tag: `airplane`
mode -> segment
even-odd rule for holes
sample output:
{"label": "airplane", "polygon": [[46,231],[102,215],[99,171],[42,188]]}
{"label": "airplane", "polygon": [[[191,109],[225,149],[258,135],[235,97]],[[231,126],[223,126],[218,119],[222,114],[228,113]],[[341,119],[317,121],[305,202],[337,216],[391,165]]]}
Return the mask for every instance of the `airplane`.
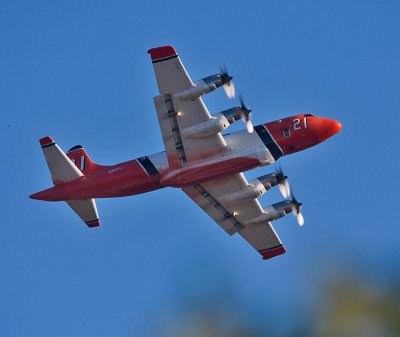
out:
{"label": "airplane", "polygon": [[[235,88],[226,68],[222,68],[220,73],[206,77],[196,82],[192,81],[173,46],[163,46],[147,50],[151,58],[160,94],[153,98],[165,147],[165,151],[109,166],[96,164],[81,145],[74,146],[65,154],[50,136],[39,139],[51,175],[54,186],[34,194],[29,198],[50,201],[65,201],[89,228],[100,226],[95,198],[108,198],[135,195],[167,187],[180,188],[188,196],[230,235],[239,234],[267,260],[285,253],[286,249],[270,223],[293,212],[300,226],[305,222],[301,212],[301,204],[291,193],[287,178],[279,166],[276,171],[248,181],[242,172],[276,163],[280,157],[305,150],[326,140],[340,131],[342,126],[338,121],[309,114],[299,114],[255,126],[251,123],[251,112],[240,97],[240,106],[211,115],[201,97],[223,86],[229,99],[235,97]],[[274,186],[278,186],[285,200],[266,207],[261,206],[259,198]],[[226,134],[221,133],[240,119],[246,124],[246,129]]]}

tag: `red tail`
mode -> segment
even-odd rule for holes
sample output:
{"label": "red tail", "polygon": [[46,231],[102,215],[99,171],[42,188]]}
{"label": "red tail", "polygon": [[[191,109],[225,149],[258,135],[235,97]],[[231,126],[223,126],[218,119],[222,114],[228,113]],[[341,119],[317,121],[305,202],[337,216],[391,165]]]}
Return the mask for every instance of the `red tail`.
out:
{"label": "red tail", "polygon": [[107,166],[99,165],[93,162],[85,150],[81,145],[76,145],[67,152],[66,154],[73,162],[80,171],[85,175],[102,168],[106,167]]}

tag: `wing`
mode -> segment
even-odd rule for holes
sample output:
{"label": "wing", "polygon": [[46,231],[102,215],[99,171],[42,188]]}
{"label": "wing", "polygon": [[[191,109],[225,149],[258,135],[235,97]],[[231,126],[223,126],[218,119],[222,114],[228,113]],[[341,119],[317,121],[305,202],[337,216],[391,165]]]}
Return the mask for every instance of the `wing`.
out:
{"label": "wing", "polygon": [[[154,98],[155,105],[163,138],[170,168],[172,169],[184,166],[196,161],[224,153],[226,149],[226,144],[220,133],[214,134],[199,138],[192,138],[183,130],[207,121],[212,118],[201,98],[190,100],[183,100],[174,95],[193,87],[193,83],[174,48],[169,45],[148,50],[152,60],[160,95]],[[246,199],[239,202],[226,202],[223,197],[229,194],[244,190],[249,185],[243,174],[237,174],[193,186],[183,188],[184,192],[191,198],[227,232],[231,235],[237,232],[244,238],[267,259],[284,253],[285,249],[270,223],[268,222],[255,225],[246,226],[247,221],[263,214],[263,210],[257,199]]]}
{"label": "wing", "polygon": [[229,194],[239,192],[246,188],[249,184],[244,175],[241,173],[189,187],[182,188],[185,193],[230,235],[238,233],[263,256],[265,260],[287,252],[271,224],[267,222],[254,225],[245,225],[252,219],[263,214],[263,210],[258,199],[245,199],[238,202],[225,202],[224,197]]}
{"label": "wing", "polygon": [[148,52],[151,56],[158,86],[160,95],[154,98],[155,105],[163,138],[170,168],[172,169],[184,166],[189,163],[225,152],[226,144],[220,133],[200,138],[193,139],[183,134],[182,130],[209,120],[212,118],[202,99],[198,98],[193,100],[183,100],[173,96],[175,94],[184,91],[194,86],[194,85],[174,48],[170,46],[166,46],[150,49]]}

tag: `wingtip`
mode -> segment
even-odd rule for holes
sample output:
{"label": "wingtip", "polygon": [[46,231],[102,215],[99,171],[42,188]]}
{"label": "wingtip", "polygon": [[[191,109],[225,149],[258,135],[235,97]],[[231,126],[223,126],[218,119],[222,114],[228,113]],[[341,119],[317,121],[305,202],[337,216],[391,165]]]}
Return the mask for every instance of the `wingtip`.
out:
{"label": "wingtip", "polygon": [[284,246],[282,245],[280,245],[280,246],[268,249],[258,251],[262,256],[264,260],[270,259],[272,258],[280,255],[286,253],[286,250]]}
{"label": "wingtip", "polygon": [[173,46],[167,45],[169,46],[163,46],[149,49],[146,53],[150,54],[152,61],[156,61],[162,59],[174,56],[178,55],[177,54],[175,49]]}
{"label": "wingtip", "polygon": [[86,223],[89,228],[91,228],[100,226],[100,221],[101,220],[97,219],[92,221],[87,221]]}

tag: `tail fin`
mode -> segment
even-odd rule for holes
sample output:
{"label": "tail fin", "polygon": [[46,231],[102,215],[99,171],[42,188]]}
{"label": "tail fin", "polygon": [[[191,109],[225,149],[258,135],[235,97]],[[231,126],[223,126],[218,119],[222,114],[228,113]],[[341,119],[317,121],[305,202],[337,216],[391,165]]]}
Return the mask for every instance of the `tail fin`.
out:
{"label": "tail fin", "polygon": [[[91,161],[90,158],[81,146],[73,148],[68,152],[68,157],[55,142],[50,136],[40,139],[40,143],[51,174],[54,185],[60,185],[77,179],[85,175],[81,172],[89,172],[102,166],[96,164]],[[83,200],[68,200],[66,202],[77,215],[90,227],[95,227],[100,225],[100,222],[95,201],[95,199],[87,199]],[[77,162],[78,156],[81,161]],[[35,198],[35,195],[30,196]]]}
{"label": "tail fin", "polygon": [[89,173],[105,167],[106,166],[100,165],[99,165],[93,162],[90,157],[85,150],[81,145],[77,145],[73,147],[67,152],[67,155],[81,172],[86,175]]}

